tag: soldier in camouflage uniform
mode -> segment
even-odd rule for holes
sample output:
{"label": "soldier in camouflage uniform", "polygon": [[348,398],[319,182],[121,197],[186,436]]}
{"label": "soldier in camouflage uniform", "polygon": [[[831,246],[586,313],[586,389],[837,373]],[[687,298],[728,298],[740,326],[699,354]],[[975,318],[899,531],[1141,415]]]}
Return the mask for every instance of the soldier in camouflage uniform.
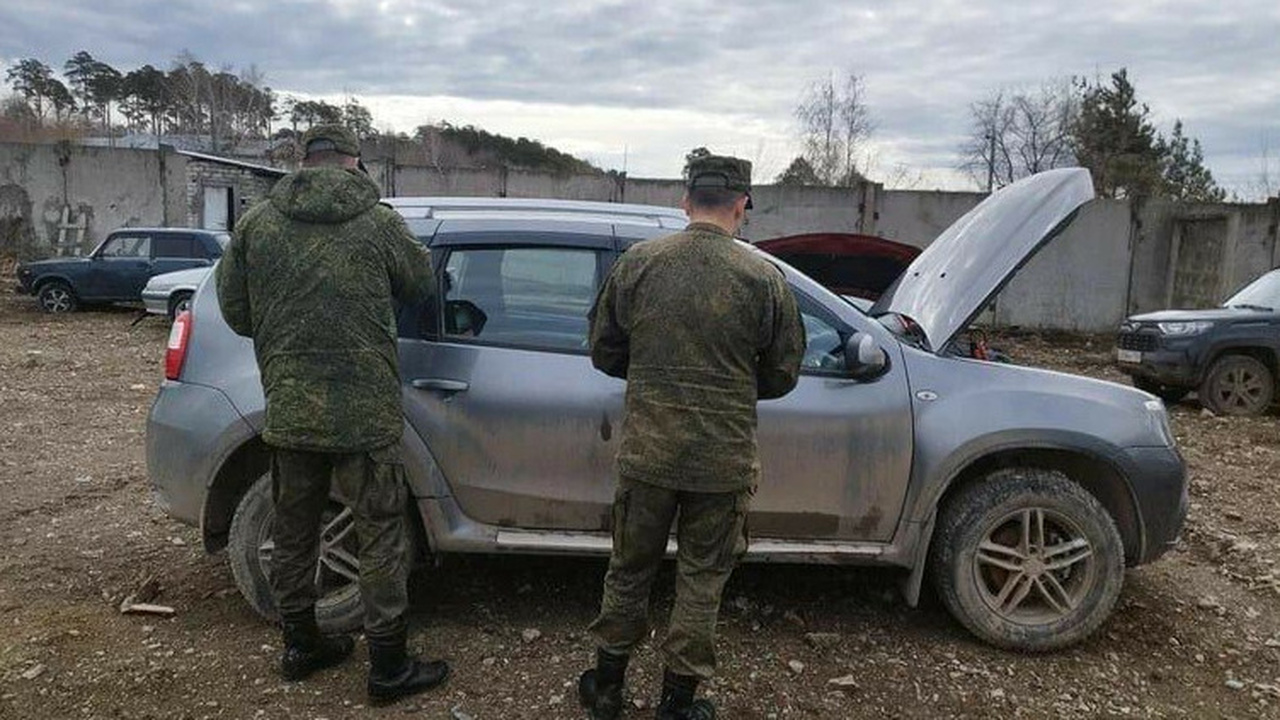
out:
{"label": "soldier in camouflage uniform", "polygon": [[590,627],[598,643],[596,667],[583,674],[579,684],[580,699],[595,720],[611,720],[620,714],[624,675],[630,652],[646,634],[651,585],[663,557],[674,520],[678,545],[676,599],[662,651],[666,666],[657,717],[661,720],[711,720],[715,707],[706,699],[693,700],[698,682],[711,676],[715,668],[714,631],[723,587],[747,546],[746,514],[760,473],[756,436],[756,402],[785,395],[796,383],[806,340],[794,298],[779,269],[733,239],[750,205],[750,163],[734,158],[710,155],[690,161],[683,205],[692,223],[681,233],[633,246],[616,262],[592,309],[590,335],[593,364],[604,373],[627,380],[626,407],[618,464],[619,482],[613,508],[613,547],[599,615]]}
{"label": "soldier in camouflage uniform", "polygon": [[423,662],[406,655],[406,627],[408,555],[405,516],[408,490],[399,454],[403,425],[393,302],[416,303],[435,291],[429,255],[395,211],[379,203],[379,188],[358,167],[359,146],[356,137],[342,126],[315,126],[304,135],[304,168],[283,178],[237,224],[234,238],[215,275],[223,317],[235,332],[253,339],[266,401],[264,440],[273,450],[271,466],[275,512],[271,580],[286,643],[280,669],[287,680],[299,680],[342,661],[353,651],[352,639],[322,637],[316,624],[316,574],[321,517],[332,488],[352,509],[359,542],[360,582],[371,665],[367,688],[373,700],[389,700],[438,685],[448,676],[448,666],[442,661]]}

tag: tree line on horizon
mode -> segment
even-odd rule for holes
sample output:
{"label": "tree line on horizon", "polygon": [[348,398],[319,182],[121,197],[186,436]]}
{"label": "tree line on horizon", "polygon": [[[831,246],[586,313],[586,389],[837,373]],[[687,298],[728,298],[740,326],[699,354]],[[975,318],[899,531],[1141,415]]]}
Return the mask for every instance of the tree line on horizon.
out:
{"label": "tree line on horizon", "polygon": [[265,75],[254,66],[238,71],[227,65],[214,70],[187,51],[179,54],[165,71],[149,63],[124,72],[82,50],[66,61],[59,72],[38,58],[22,58],[6,69],[5,79],[14,94],[0,102],[0,133],[7,127],[28,131],[55,129],[63,135],[101,134],[111,139],[128,132],[151,134],[158,139],[179,135],[207,138],[211,152],[230,152],[246,140],[294,140],[312,125],[327,123],[343,124],[362,140],[417,144],[428,149],[429,161],[436,165],[480,167],[516,167],[562,174],[603,172],[591,163],[526,137],[511,138],[470,125],[455,125],[445,121],[420,125],[413,135],[384,133],[376,129],[371,111],[352,96],[339,103],[280,95],[264,83]]}
{"label": "tree line on horizon", "polygon": [[[280,95],[264,83],[265,75],[254,66],[238,71],[227,65],[214,70],[187,51],[178,55],[164,71],[149,63],[124,72],[82,50],[64,62],[60,72],[37,58],[23,58],[7,68],[4,78],[14,93],[0,103],[0,128],[60,128],[75,134],[100,133],[110,138],[126,132],[205,137],[213,152],[227,151],[247,140],[286,140],[319,123],[342,123],[363,140],[413,144],[428,164],[443,167],[512,167],[563,174],[604,172],[592,163],[527,137],[511,138],[476,127],[442,121],[420,125],[412,135],[379,132],[369,109],[352,96],[339,103]],[[1167,136],[1157,130],[1124,67],[1106,78],[1055,80],[1034,89],[998,89],[968,106],[969,127],[958,149],[958,166],[980,187],[992,191],[1038,171],[1077,165],[1090,169],[1098,195],[1111,198],[1168,197],[1189,201],[1221,201],[1227,196],[1205,164],[1200,141],[1187,134],[1180,118]],[[801,152],[774,181],[783,185],[850,186],[866,180],[875,160],[866,147],[876,128],[863,76],[850,72],[837,79],[834,73],[807,85],[793,112]]]}
{"label": "tree line on horizon", "polygon": [[[1036,90],[999,89],[968,107],[970,126],[960,147],[958,168],[968,173],[979,187],[991,191],[1038,172],[1061,167],[1079,166],[1089,169],[1099,196],[1111,198],[1169,197],[1185,201],[1220,202],[1227,196],[1205,164],[1200,141],[1186,134],[1182,120],[1176,118],[1169,136],[1158,131],[1151,120],[1149,107],[1140,101],[1125,67],[1105,78],[1051,81]],[[810,84],[794,111],[802,152],[775,180],[782,185],[853,185],[866,177],[863,147],[874,129],[862,77],[849,72],[840,83],[832,75]]]}

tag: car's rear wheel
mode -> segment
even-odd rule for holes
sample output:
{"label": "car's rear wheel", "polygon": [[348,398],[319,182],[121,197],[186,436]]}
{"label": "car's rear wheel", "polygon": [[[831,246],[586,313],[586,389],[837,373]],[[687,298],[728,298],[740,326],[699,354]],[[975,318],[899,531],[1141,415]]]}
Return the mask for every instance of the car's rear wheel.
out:
{"label": "car's rear wheel", "polygon": [[190,309],[192,298],[192,293],[188,291],[181,291],[173,294],[169,300],[168,313],[170,320],[174,319],[182,312]]}
{"label": "car's rear wheel", "polygon": [[1176,404],[1185,398],[1191,392],[1189,388],[1164,385],[1147,378],[1133,377],[1133,383],[1136,388],[1157,396],[1169,404]]}
{"label": "car's rear wheel", "polygon": [[[359,549],[351,510],[338,500],[332,498],[323,516],[319,559],[314,576],[319,590],[316,612],[318,624],[325,633],[351,632],[361,627],[364,611],[358,583]],[[242,499],[235,513],[230,530],[228,548],[230,565],[238,588],[253,609],[269,621],[278,622],[278,615],[270,585],[271,556],[274,548],[272,529],[275,516],[270,474],[258,479]]]}
{"label": "car's rear wheel", "polygon": [[70,286],[60,281],[51,281],[42,285],[37,293],[37,298],[41,308],[48,313],[67,313],[75,311],[79,304],[76,295]]}
{"label": "car's rear wheel", "polygon": [[1091,494],[1059,473],[1029,468],[999,470],[960,490],[941,511],[932,546],[932,575],[939,595],[950,612],[971,632],[996,646],[1027,651],[1050,651],[1078,643],[1100,627],[1114,608],[1123,583],[1124,561],[1122,540],[1109,513]]}
{"label": "car's rear wheel", "polygon": [[1266,365],[1254,357],[1234,354],[1222,357],[1211,366],[1199,390],[1199,397],[1202,404],[1216,414],[1225,415],[1257,415],[1266,411],[1274,399],[1274,377]]}

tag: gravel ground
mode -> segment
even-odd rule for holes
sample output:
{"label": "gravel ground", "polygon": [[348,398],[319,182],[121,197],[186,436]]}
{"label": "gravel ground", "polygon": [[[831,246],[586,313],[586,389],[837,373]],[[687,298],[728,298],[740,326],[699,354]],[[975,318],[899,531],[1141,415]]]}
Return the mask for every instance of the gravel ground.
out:
{"label": "gravel ground", "polygon": [[[238,596],[223,556],[205,556],[197,531],[168,519],[151,502],[143,453],[144,420],[161,375],[166,323],[154,317],[132,326],[133,310],[104,310],[63,317],[43,316],[28,297],[0,296],[0,718],[342,718],[415,715],[433,718],[580,718],[572,686],[592,651],[583,629],[595,610],[604,566],[602,560],[454,557],[414,578],[415,647],[453,661],[455,674],[444,689],[384,709],[364,707],[362,662],[352,661],[303,684],[283,685],[274,674],[279,638]],[[1191,469],[1193,505],[1182,545],[1160,562],[1130,572],[1115,616],[1092,640],[1062,653],[1033,657],[995,650],[972,639],[929,597],[915,610],[904,607],[891,572],[851,568],[745,566],[731,580],[721,627],[722,673],[708,689],[728,718],[991,717],[1280,717],[1280,497],[1276,417],[1226,420],[1203,415],[1193,401],[1174,408],[1175,428]],[[994,339],[1020,362],[1119,381],[1109,364],[1107,338],[1020,336]],[[636,707],[626,717],[650,717],[661,663],[647,646],[630,676]],[[177,609],[173,617],[121,615],[118,605],[151,579],[159,591],[155,601]],[[656,618],[670,605],[670,570],[663,575]]]}

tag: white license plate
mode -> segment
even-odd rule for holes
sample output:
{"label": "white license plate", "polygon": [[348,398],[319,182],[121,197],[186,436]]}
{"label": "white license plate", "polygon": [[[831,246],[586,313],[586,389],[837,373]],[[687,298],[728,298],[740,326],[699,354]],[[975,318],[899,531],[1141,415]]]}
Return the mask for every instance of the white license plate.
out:
{"label": "white license plate", "polygon": [[1142,353],[1138,351],[1121,349],[1117,349],[1117,358],[1118,362],[1128,364],[1140,364],[1142,360]]}

